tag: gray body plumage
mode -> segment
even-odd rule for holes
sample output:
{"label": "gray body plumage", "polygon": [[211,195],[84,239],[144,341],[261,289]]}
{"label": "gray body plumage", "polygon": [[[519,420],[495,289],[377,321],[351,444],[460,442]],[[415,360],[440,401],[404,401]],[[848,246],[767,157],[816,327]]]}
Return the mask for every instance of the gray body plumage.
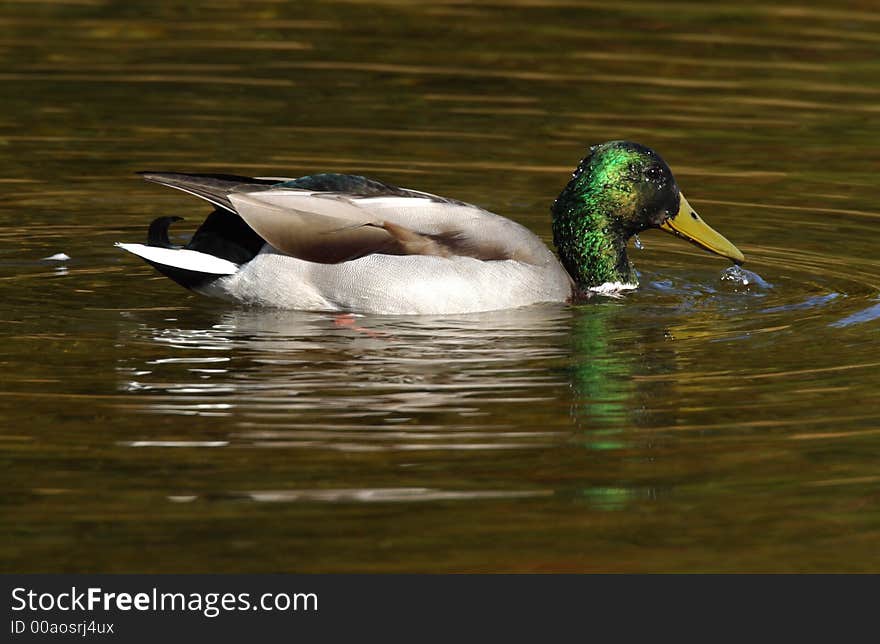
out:
{"label": "gray body plumage", "polygon": [[295,180],[267,179],[245,180],[235,177],[151,173],[145,178],[189,192],[239,216],[265,243],[251,260],[238,264],[196,250],[125,244],[119,246],[140,256],[159,268],[176,267],[216,276],[190,287],[195,291],[247,304],[293,309],[398,314],[443,314],[488,311],[572,298],[572,281],[555,256],[537,236],[521,225],[470,204],[346,175],[316,175]]}

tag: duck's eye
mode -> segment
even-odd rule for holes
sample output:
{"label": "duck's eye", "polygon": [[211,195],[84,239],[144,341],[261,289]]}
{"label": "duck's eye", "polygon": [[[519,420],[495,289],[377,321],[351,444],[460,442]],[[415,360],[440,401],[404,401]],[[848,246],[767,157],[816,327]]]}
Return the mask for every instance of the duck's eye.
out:
{"label": "duck's eye", "polygon": [[651,182],[660,182],[663,177],[663,173],[661,168],[657,166],[650,166],[644,170],[644,175],[647,180]]}

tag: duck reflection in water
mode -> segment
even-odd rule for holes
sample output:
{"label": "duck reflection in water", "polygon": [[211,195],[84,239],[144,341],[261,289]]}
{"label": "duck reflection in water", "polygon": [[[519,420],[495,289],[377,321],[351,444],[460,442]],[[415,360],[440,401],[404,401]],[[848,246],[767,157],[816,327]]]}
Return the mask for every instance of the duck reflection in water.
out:
{"label": "duck reflection in water", "polygon": [[[603,507],[616,507],[626,499],[652,498],[660,492],[656,486],[626,483],[614,464],[631,449],[646,450],[669,439],[648,430],[674,424],[676,412],[667,382],[660,387],[646,376],[676,372],[675,347],[663,325],[637,324],[625,301],[603,299],[576,307],[548,305],[457,317],[355,317],[342,320],[335,315],[259,309],[240,309],[220,314],[196,309],[179,311],[177,319],[165,320],[159,312],[137,312],[125,323],[123,332],[137,337],[129,346],[151,345],[147,358],[127,357],[120,362],[121,387],[137,396],[137,402],[149,413],[196,416],[213,428],[210,438],[217,439],[216,417],[223,417],[224,439],[231,446],[360,452],[428,452],[517,450],[520,455],[553,448],[561,459],[589,459],[582,481],[553,482],[553,493],[578,496]],[[559,404],[559,423],[532,425],[530,408],[537,404]],[[199,437],[191,433],[174,439],[189,440]],[[571,450],[573,443],[587,449]]]}

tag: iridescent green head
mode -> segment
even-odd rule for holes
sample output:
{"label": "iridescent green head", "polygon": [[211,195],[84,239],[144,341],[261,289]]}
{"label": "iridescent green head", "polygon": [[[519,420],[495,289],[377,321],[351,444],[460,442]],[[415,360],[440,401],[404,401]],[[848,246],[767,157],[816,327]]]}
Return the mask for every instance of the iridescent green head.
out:
{"label": "iridescent green head", "polygon": [[588,288],[615,282],[633,284],[637,282],[633,268],[627,256],[626,246],[630,236],[650,228],[660,228],[684,238],[704,248],[740,263],[744,257],[731,243],[704,223],[683,197],[669,167],[656,152],[640,144],[624,141],[613,141],[592,147],[589,154],[580,162],[571,179],[552,206],[554,240],[562,263],[581,288]]}

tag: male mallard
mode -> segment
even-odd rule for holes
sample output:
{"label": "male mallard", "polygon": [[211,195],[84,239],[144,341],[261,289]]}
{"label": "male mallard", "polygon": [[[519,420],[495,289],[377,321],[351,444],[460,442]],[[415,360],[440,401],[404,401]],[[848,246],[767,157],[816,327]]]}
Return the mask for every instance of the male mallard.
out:
{"label": "male mallard", "polygon": [[631,142],[615,141],[593,146],[551,208],[554,241],[559,253],[559,260],[536,235],[517,223],[464,202],[381,183],[358,175],[320,174],[291,179],[144,172],[143,178],[202,197],[216,206],[183,249],[169,244],[168,226],[179,217],[160,217],[150,225],[147,244],[117,244],[139,256],[174,281],[194,291],[248,304],[293,309],[398,314],[447,314],[494,310],[552,301],[570,301],[583,292],[602,288],[634,286],[637,280],[626,250],[629,237],[649,228],[660,228],[741,264],[744,258],[736,247],[701,220],[685,200],[667,164],[651,149]]}

